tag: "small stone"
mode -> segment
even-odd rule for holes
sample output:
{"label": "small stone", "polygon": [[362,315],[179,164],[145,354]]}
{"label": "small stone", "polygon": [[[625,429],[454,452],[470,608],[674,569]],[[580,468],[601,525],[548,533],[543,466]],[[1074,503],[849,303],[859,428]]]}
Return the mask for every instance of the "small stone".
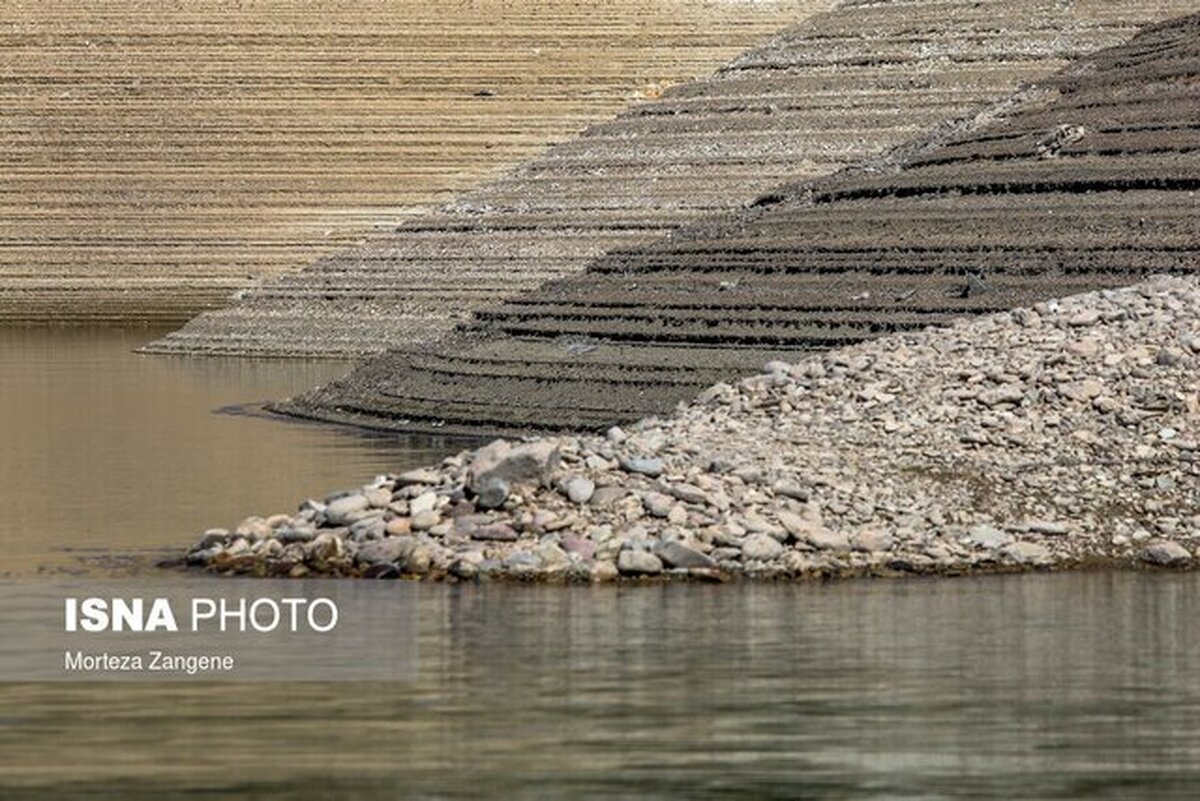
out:
{"label": "small stone", "polygon": [[1103,393],[1104,387],[1102,383],[1094,379],[1087,379],[1082,381],[1072,382],[1061,385],[1057,390],[1060,395],[1073,401],[1079,402],[1090,401]]}
{"label": "small stone", "polygon": [[590,507],[601,509],[608,508],[625,497],[627,492],[624,488],[615,486],[607,486],[596,489],[591,499]]}
{"label": "small stone", "polygon": [[993,526],[983,524],[972,527],[967,534],[968,541],[981,548],[992,549],[1000,548],[1013,542],[1012,535]]}
{"label": "small stone", "polygon": [[481,509],[493,509],[500,508],[510,495],[511,489],[507,481],[497,476],[488,476],[476,482],[475,487],[476,496],[475,501],[477,507]]}
{"label": "small stone", "polygon": [[655,555],[647,551],[625,549],[618,554],[617,568],[620,573],[628,575],[654,575],[662,572],[663,568],[662,561]]}
{"label": "small stone", "polygon": [[381,488],[373,488],[364,490],[363,494],[367,499],[370,508],[386,509],[390,505],[392,498],[392,491]]}
{"label": "small stone", "polygon": [[647,457],[639,457],[625,458],[623,457],[619,459],[619,466],[627,472],[645,475],[652,478],[657,478],[663,473],[664,467],[662,459]]}
{"label": "small stone", "polygon": [[275,536],[282,544],[300,543],[312,540],[316,534],[315,528],[308,526],[288,526],[277,531]]}
{"label": "small stone", "polygon": [[564,492],[568,498],[572,502],[576,504],[586,504],[594,496],[596,489],[595,484],[592,480],[585,477],[577,476],[569,479],[564,483],[563,488]]}
{"label": "small stone", "polygon": [[891,534],[881,529],[865,529],[857,532],[850,538],[850,545],[855,550],[870,553],[888,552],[893,546],[893,538]]}
{"label": "small stone", "polygon": [[1168,540],[1155,540],[1146,544],[1140,554],[1141,560],[1147,563],[1162,566],[1177,566],[1190,563],[1192,559],[1191,553],[1179,543]]}
{"label": "small stone", "polygon": [[1101,312],[1089,309],[1076,313],[1067,320],[1068,325],[1074,327],[1092,326],[1101,320]]}
{"label": "small stone", "polygon": [[411,519],[411,528],[415,531],[424,531],[432,528],[438,524],[441,520],[441,516],[438,512],[430,510],[425,510],[413,515]]}
{"label": "small stone", "polygon": [[536,572],[541,566],[541,560],[534,554],[521,550],[516,550],[504,558],[501,563],[504,569],[517,576],[529,576]]}
{"label": "small stone", "polygon": [[618,566],[611,561],[603,560],[593,564],[591,568],[591,577],[594,582],[605,583],[615,580],[619,574]]}
{"label": "small stone", "polygon": [[562,548],[568,553],[575,554],[585,560],[590,560],[594,557],[596,550],[596,544],[590,540],[585,538],[572,535],[567,535],[562,538]]}
{"label": "small stone", "polygon": [[541,544],[536,550],[535,553],[540,560],[544,568],[551,570],[558,570],[566,567],[570,560],[566,552],[559,546],[551,542]]}
{"label": "small stone", "polygon": [[804,502],[809,502],[811,495],[809,490],[792,481],[782,480],[778,480],[772,486],[772,490],[777,496],[784,497]]}
{"label": "small stone", "polygon": [[400,562],[415,547],[416,543],[412,537],[396,537],[372,541],[360,547],[355,555],[355,560],[365,565],[392,564]]}
{"label": "small stone", "polygon": [[1036,543],[1021,541],[1017,541],[1004,546],[999,553],[1000,557],[1005,560],[1024,565],[1043,566],[1051,564],[1053,560],[1050,551],[1046,547]]}
{"label": "small stone", "polygon": [[656,517],[665,518],[669,515],[674,503],[672,499],[665,495],[655,492],[650,492],[645,494],[642,500],[644,506],[647,512]]}
{"label": "small stone", "polygon": [[747,536],[741,543],[741,550],[744,557],[753,560],[768,560],[776,558],[783,553],[784,547],[774,538],[767,534],[758,533]]}
{"label": "small stone", "polygon": [[1059,522],[1040,520],[1031,520],[1026,525],[1027,530],[1031,532],[1048,536],[1063,536],[1070,533],[1070,529],[1066,524]]}
{"label": "small stone", "polygon": [[230,532],[225,529],[214,528],[206,530],[199,540],[194,544],[191,550],[196,551],[207,550],[217,545],[224,545],[226,541],[230,538]]}
{"label": "small stone", "polygon": [[660,542],[653,552],[667,565],[676,568],[708,568],[715,567],[715,562],[707,555],[678,541]]}
{"label": "small stone", "polygon": [[472,539],[484,541],[514,541],[518,539],[518,534],[511,526],[501,523],[495,523],[474,528],[470,533]]}
{"label": "small stone", "polygon": [[356,521],[351,525],[349,534],[350,538],[356,541],[363,541],[382,538],[385,535],[386,525],[381,517],[376,516],[362,519]]}
{"label": "small stone", "polygon": [[664,486],[663,490],[681,502],[697,505],[704,505],[708,503],[708,494],[694,485],[683,483]]}
{"label": "small stone", "polygon": [[404,536],[410,534],[412,530],[411,522],[409,518],[405,517],[396,517],[386,523],[385,532],[386,536]]}
{"label": "small stone", "polygon": [[370,504],[367,498],[361,494],[352,494],[334,500],[325,507],[325,518],[328,523],[334,526],[340,526],[347,525],[353,521],[358,513],[368,508]]}
{"label": "small stone", "polygon": [[804,532],[803,540],[813,547],[819,550],[846,551],[850,549],[850,541],[846,534],[833,531],[821,525],[811,527]]}
{"label": "small stone", "polygon": [[1024,393],[1019,385],[1007,384],[1000,387],[982,392],[976,397],[979,402],[990,407],[1005,404],[1019,405],[1024,399]]}
{"label": "small stone", "polygon": [[424,512],[432,511],[436,507],[438,498],[437,494],[433,492],[425,492],[420,495],[411,501],[409,507],[409,511],[411,515],[415,516]]}
{"label": "small stone", "polygon": [[419,485],[426,485],[435,486],[441,483],[441,477],[436,471],[428,469],[416,469],[400,474],[396,480],[396,486],[401,487]]}

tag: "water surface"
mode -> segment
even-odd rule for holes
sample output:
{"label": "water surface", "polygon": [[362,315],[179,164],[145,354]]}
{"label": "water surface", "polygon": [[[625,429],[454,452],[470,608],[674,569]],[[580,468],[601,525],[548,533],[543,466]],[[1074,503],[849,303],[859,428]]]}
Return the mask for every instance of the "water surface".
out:
{"label": "water surface", "polygon": [[152,798],[167,788],[194,798],[366,799],[423,798],[901,798],[905,799],[1194,798],[1200,771],[1200,632],[1200,581],[1192,574],[1095,573],[940,580],[870,580],[821,585],[630,586],[626,587],[426,586],[418,593],[420,673],[412,683],[321,685],[0,685],[0,795],[6,797]]}
{"label": "water surface", "polygon": [[[412,681],[391,683],[135,684],[0,683],[0,798],[189,799],[600,798],[1194,798],[1200,771],[1200,581],[1196,574],[1089,573],[937,580],[870,580],[826,584],[580,587],[433,585],[416,588],[417,672]],[[0,330],[0,570],[35,583],[38,571],[108,571],[130,553],[137,565],[162,552],[176,553],[203,527],[291,507],[299,499],[437,457],[448,443],[366,438],[340,430],[223,414],[214,409],[288,394],[334,376],[342,365],[139,357],[129,351],[159,331]],[[395,582],[367,582],[365,593],[396,593]],[[203,584],[219,579],[193,575],[179,579]]]}
{"label": "water surface", "polygon": [[335,362],[144,357],[131,350],[165,332],[157,329],[0,328],[0,552],[0,575],[26,575],[40,570],[81,568],[96,557],[177,552],[207,527],[232,525],[249,515],[291,511],[302,498],[360,484],[377,475],[439,459],[453,444],[425,439],[361,436],[345,430],[241,415],[214,413],[224,407],[284,397],[345,373],[349,365]]}

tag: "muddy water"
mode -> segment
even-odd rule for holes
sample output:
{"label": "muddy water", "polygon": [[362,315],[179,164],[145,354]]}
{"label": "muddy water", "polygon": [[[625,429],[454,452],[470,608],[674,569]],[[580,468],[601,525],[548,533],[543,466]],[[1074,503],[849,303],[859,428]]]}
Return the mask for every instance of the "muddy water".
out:
{"label": "muddy water", "polygon": [[[1200,777],[1200,628],[1200,579],[1195,574],[1100,574],[864,582],[819,585],[629,586],[625,587],[425,586],[415,588],[417,669],[411,680],[388,684],[0,684],[0,798],[198,799],[552,798],[1190,798]],[[355,483],[376,472],[429,460],[445,443],[363,439],[344,432],[211,412],[214,408],[284,394],[336,373],[332,364],[138,358],[128,350],[157,331],[0,331],[0,565],[19,582],[41,582],[38,571],[88,570],[134,586],[151,568],[123,578],[125,553],[142,565],[160,550],[180,548],[198,528],[254,512],[288,508],[298,496]],[[396,594],[393,582],[370,582],[364,591]]]}
{"label": "muddy water", "polygon": [[1200,628],[1200,583],[1196,576],[1125,573],[843,583],[819,586],[660,586],[587,588],[432,586],[419,589],[419,676],[405,684],[118,686],[0,685],[0,796],[11,798],[157,799],[167,789],[191,798],[370,799],[419,798],[850,798],[907,799],[1192,798],[1200,775]]}
{"label": "muddy water", "polygon": [[163,552],[176,551],[206,527],[232,524],[249,515],[291,510],[303,496],[359,485],[374,475],[437,459],[448,447],[444,441],[364,437],[343,431],[215,410],[284,396],[345,372],[346,364],[137,357],[131,349],[162,334],[158,329],[0,329],[0,554],[0,575],[26,575],[46,570],[109,569],[111,559],[137,555],[143,563]]}

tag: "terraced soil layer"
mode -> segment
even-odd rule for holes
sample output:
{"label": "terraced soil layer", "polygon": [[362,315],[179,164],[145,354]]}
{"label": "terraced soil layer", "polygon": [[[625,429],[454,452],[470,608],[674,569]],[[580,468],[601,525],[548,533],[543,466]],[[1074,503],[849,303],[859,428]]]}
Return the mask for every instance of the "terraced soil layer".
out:
{"label": "terraced soil layer", "polygon": [[405,217],[439,203],[636,101],[659,94],[664,85],[704,74],[828,0],[775,0],[754,4],[694,0],[613,0],[602,3],[550,0],[440,2],[436,0],[229,3],[200,0],[171,4],[124,0],[97,4],[43,0],[4,4],[0,27],[0,321],[183,320],[226,301],[249,282],[306,267],[319,255],[344,250],[384,223],[389,231]]}
{"label": "terraced soil layer", "polygon": [[469,317],[472,310],[583,270],[589,261],[615,249],[637,247],[708,214],[735,209],[784,182],[822,176],[881,153],[946,120],[981,109],[1012,92],[1017,85],[1058,71],[1068,60],[1129,38],[1142,24],[1190,9],[1188,3],[1036,0],[916,0],[912,2],[850,2],[808,20],[731,63],[711,79],[680,85],[554,148],[503,178],[434,212],[405,223],[395,234],[262,285],[228,308],[205,315],[150,348],[159,352],[261,355],[356,355],[431,341]]}
{"label": "terraced soil layer", "polygon": [[758,370],[768,360],[945,322],[957,316],[1002,310],[1085,291],[1128,285],[1151,273],[1195,273],[1200,267],[1200,15],[1150,28],[1124,45],[1102,51],[1014,98],[1006,108],[897,152],[891,158],[825,180],[782,188],[741,214],[708,219],[652,246],[610,254],[582,274],[479,313],[480,324],[437,349],[415,355],[396,353],[374,360],[344,380],[281,407],[293,413],[378,427],[456,431],[593,428],[664,412],[717,381]]}

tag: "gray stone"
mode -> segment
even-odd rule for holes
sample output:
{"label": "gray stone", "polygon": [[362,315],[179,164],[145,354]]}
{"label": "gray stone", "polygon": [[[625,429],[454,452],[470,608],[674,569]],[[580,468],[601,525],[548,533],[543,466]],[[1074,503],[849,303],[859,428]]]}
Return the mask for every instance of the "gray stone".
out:
{"label": "gray stone", "polygon": [[438,497],[436,493],[432,492],[425,492],[413,499],[409,505],[409,513],[413,516],[426,512],[434,510],[437,505]]}
{"label": "gray stone", "polygon": [[1026,525],[1027,530],[1034,533],[1050,536],[1061,536],[1066,535],[1070,532],[1070,528],[1064,523],[1040,520],[1031,520]]}
{"label": "gray stone", "polygon": [[470,466],[469,481],[471,488],[477,492],[481,482],[489,478],[499,478],[511,484],[527,481],[544,481],[558,466],[560,459],[559,445],[553,440],[548,439],[514,445],[502,440],[495,441],[476,452]]}
{"label": "gray stone", "polygon": [[654,575],[662,572],[663,568],[662,561],[656,556],[648,551],[636,550],[622,550],[618,556],[617,567],[620,573],[628,575]]}
{"label": "gray stone", "polygon": [[350,527],[350,538],[356,541],[363,541],[382,538],[385,534],[386,528],[386,524],[381,516],[374,516],[355,521]]}
{"label": "gray stone", "polygon": [[989,407],[1004,404],[1018,405],[1024,400],[1024,393],[1021,387],[1015,384],[1007,384],[999,387],[981,392],[977,397],[979,402]]}
{"label": "gray stone", "polygon": [[441,483],[441,477],[436,471],[422,468],[408,471],[399,475],[396,480],[397,486],[401,487],[417,485],[426,485],[435,486]]}
{"label": "gray stone", "polygon": [[661,459],[649,457],[622,457],[618,461],[620,467],[623,471],[644,475],[653,478],[659,477],[664,472],[664,465]]}
{"label": "gray stone", "polygon": [[887,552],[891,549],[894,541],[892,535],[883,529],[865,529],[856,532],[850,539],[850,545],[854,550],[871,553]]}
{"label": "gray stone", "polygon": [[1168,540],[1155,540],[1147,543],[1139,555],[1141,560],[1147,563],[1162,566],[1177,566],[1190,563],[1193,555],[1184,547],[1176,542]]}
{"label": "gray stone", "polygon": [[660,542],[654,550],[655,554],[667,565],[678,568],[706,568],[715,567],[715,562],[707,555],[678,541]]}
{"label": "gray stone", "polygon": [[529,574],[537,571],[541,566],[541,559],[536,555],[523,550],[516,550],[503,559],[502,564],[505,569],[515,574]]}
{"label": "gray stone", "polygon": [[504,479],[497,476],[488,476],[476,482],[474,489],[476,495],[475,502],[477,507],[481,509],[494,509],[503,506],[511,491],[509,483]]}
{"label": "gray stone", "polygon": [[748,535],[741,543],[741,552],[746,559],[759,560],[770,560],[779,556],[784,552],[784,547],[779,541],[767,534],[758,533]]}
{"label": "gray stone", "polygon": [[470,533],[472,539],[484,541],[514,541],[518,539],[518,534],[513,528],[506,524],[500,523],[496,523],[488,525],[480,526],[473,529]]}
{"label": "gray stone", "polygon": [[596,489],[591,499],[591,506],[598,509],[603,509],[612,505],[626,496],[627,492],[623,487],[613,486],[607,486]]}
{"label": "gray stone", "polygon": [[612,561],[602,560],[592,565],[590,574],[593,581],[600,583],[606,583],[614,580],[619,576],[619,571],[616,565]]}
{"label": "gray stone", "polygon": [[681,483],[679,484],[672,484],[663,486],[664,491],[680,501],[696,505],[706,505],[709,501],[708,494],[700,488],[690,484]]}
{"label": "gray stone", "polygon": [[312,540],[316,534],[316,528],[309,526],[288,526],[277,530],[275,536],[278,540],[285,545],[293,543],[306,542]]}
{"label": "gray stone", "polygon": [[596,550],[596,544],[589,539],[569,534],[562,537],[562,548],[569,553],[575,554],[585,560],[590,560],[594,557]]}
{"label": "gray stone", "polygon": [[1023,565],[1044,566],[1053,563],[1051,552],[1046,547],[1036,543],[1017,541],[1004,546],[1000,551],[1000,556],[1007,561]]}
{"label": "gray stone", "polygon": [[405,560],[407,556],[416,546],[416,541],[411,537],[391,537],[384,539],[371,541],[358,548],[355,558],[359,563],[366,565],[391,564],[397,564]]}
{"label": "gray stone", "polygon": [[196,551],[207,550],[217,545],[224,545],[226,541],[230,538],[230,532],[224,529],[208,529],[194,545],[191,550]]}
{"label": "gray stone", "polygon": [[569,564],[569,558],[566,552],[560,547],[552,542],[545,542],[538,546],[535,553],[544,568],[554,570],[564,568]]}
{"label": "gray stone", "polygon": [[411,519],[411,528],[415,531],[424,531],[432,528],[442,521],[439,513],[435,511],[422,511],[415,515]]}
{"label": "gray stone", "polygon": [[390,504],[392,499],[392,491],[381,488],[371,488],[366,490],[362,493],[368,500],[370,507],[374,508],[383,509],[387,508]]}
{"label": "gray stone", "polygon": [[805,502],[809,501],[811,494],[809,490],[792,481],[783,480],[779,480],[772,485],[772,489],[777,496],[789,498]]}
{"label": "gray stone", "polygon": [[667,496],[656,492],[647,492],[642,499],[643,504],[647,512],[656,517],[663,518],[668,516],[674,504],[673,500]]}
{"label": "gray stone", "polygon": [[844,533],[832,531],[822,525],[815,525],[805,531],[802,538],[806,542],[813,547],[820,550],[841,551],[846,551],[850,549],[850,540]]}
{"label": "gray stone", "polygon": [[585,504],[592,498],[596,491],[595,484],[591,479],[580,476],[576,476],[567,480],[563,486],[564,493],[573,503],[580,504]]}
{"label": "gray stone", "polygon": [[1008,533],[993,526],[985,524],[981,524],[971,527],[967,533],[967,537],[970,543],[978,547],[989,549],[1001,548],[1013,542],[1013,536]]}
{"label": "gray stone", "polygon": [[324,512],[326,521],[334,526],[348,525],[356,518],[358,513],[368,508],[370,504],[369,500],[362,494],[352,494],[334,500],[327,505]]}

